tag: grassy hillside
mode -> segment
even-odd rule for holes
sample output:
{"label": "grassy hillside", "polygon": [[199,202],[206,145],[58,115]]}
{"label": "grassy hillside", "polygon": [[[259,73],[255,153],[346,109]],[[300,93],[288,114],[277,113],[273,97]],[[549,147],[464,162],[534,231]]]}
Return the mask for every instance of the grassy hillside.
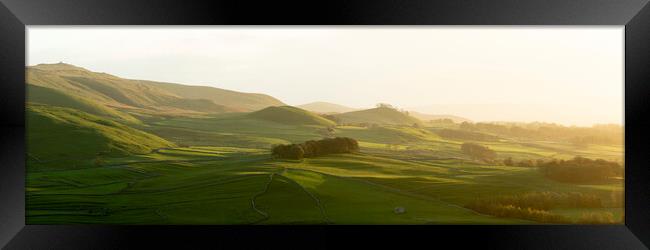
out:
{"label": "grassy hillside", "polygon": [[271,106],[277,106],[286,105],[277,99],[268,95],[253,93],[245,93],[205,86],[191,86],[171,83],[147,82],[151,85],[170,92],[185,98],[196,99],[204,99],[209,100],[217,104],[233,108],[239,111],[256,111]]}
{"label": "grassy hillside", "polygon": [[337,104],[325,102],[314,102],[310,103],[297,106],[299,108],[318,113],[342,113],[349,112],[357,110],[357,109],[352,108]]}
{"label": "grassy hillside", "polygon": [[175,145],[155,135],[141,131],[113,121],[73,109],[32,104],[27,106],[27,153],[30,167],[53,169],[86,167],[101,162],[101,157],[113,157],[148,153],[157,148],[171,147]]}
{"label": "grassy hillside", "polygon": [[342,123],[371,123],[380,124],[403,125],[411,125],[415,123],[420,123],[421,121],[413,117],[394,109],[390,108],[382,107],[376,108],[350,112],[334,115],[339,118],[340,118]]}
{"label": "grassy hillside", "polygon": [[27,85],[27,98],[28,102],[33,103],[47,104],[47,105],[70,108],[86,112],[91,114],[109,118],[116,119],[129,123],[140,123],[140,121],[127,113],[121,112],[83,97],[69,95],[61,91],[44,87],[28,84]]}
{"label": "grassy hillside", "polygon": [[[58,63],[60,64],[41,64],[27,68],[27,84],[53,89],[74,97],[82,97],[110,107],[121,109],[127,109],[134,112],[181,115],[222,113],[240,111],[250,109],[250,105],[244,103],[261,106],[265,103],[273,104],[282,103],[268,96],[215,89],[206,87],[196,87],[137,80],[124,79],[109,74],[94,72],[68,64]],[[191,90],[197,92],[195,96],[190,95]],[[227,106],[219,103],[227,103],[234,106]],[[273,99],[266,102],[262,100]],[[239,103],[244,106],[238,107]]]}
{"label": "grassy hillside", "polygon": [[265,120],[272,121],[284,124],[299,125],[314,125],[331,126],[336,124],[332,121],[324,118],[305,110],[298,108],[290,106],[282,106],[278,107],[269,107],[249,114],[248,116],[252,118],[260,119]]}

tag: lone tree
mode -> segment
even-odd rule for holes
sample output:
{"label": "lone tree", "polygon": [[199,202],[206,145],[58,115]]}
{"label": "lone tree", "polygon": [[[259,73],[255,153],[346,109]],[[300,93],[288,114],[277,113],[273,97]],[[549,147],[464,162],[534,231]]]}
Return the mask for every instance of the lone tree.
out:
{"label": "lone tree", "polygon": [[486,161],[490,161],[495,159],[497,155],[496,156],[496,152],[488,148],[488,147],[473,143],[463,143],[461,146],[461,151],[465,154],[470,155],[473,159],[477,159]]}

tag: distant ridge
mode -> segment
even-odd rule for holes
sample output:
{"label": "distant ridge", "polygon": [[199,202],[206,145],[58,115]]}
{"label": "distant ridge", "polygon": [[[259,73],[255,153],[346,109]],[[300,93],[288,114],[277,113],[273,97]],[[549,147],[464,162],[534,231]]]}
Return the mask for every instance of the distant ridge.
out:
{"label": "distant ridge", "polygon": [[157,87],[173,93],[185,98],[198,99],[204,99],[209,100],[217,104],[238,109],[242,111],[256,111],[271,106],[280,106],[287,105],[275,98],[266,94],[252,93],[247,93],[211,87],[205,86],[194,86],[170,83],[154,82],[148,82]]}
{"label": "distant ridge", "polygon": [[359,109],[352,108],[345,106],[337,104],[326,102],[311,102],[313,103],[309,103],[297,106],[297,107],[313,112],[326,114],[341,113],[349,112],[358,110]]}
{"label": "distant ridge", "polygon": [[380,124],[403,125],[411,125],[415,123],[421,123],[420,120],[405,113],[399,111],[395,109],[386,107],[378,107],[378,108],[356,111],[333,115],[340,119],[342,123],[373,123]]}
{"label": "distant ridge", "polygon": [[[65,95],[83,99],[118,110],[132,112],[172,115],[186,115],[252,111],[275,105],[284,105],[280,101],[268,95],[245,93],[209,87],[195,86],[139,80],[126,79],[104,73],[93,72],[77,66],[62,63],[42,64],[27,67],[27,84],[55,90]],[[27,101],[45,102],[35,96]]]}

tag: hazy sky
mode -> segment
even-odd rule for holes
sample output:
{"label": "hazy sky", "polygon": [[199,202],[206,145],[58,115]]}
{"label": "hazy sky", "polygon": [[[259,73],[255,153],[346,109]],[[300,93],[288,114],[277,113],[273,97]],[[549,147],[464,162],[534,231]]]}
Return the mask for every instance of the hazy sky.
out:
{"label": "hazy sky", "polygon": [[455,114],[479,121],[544,121],[575,125],[590,125],[594,123],[623,123],[623,26],[597,27],[582,26],[562,27],[453,26],[385,27],[168,27],[103,27],[29,26],[27,34],[28,44],[27,65],[62,61],[96,71],[110,73],[119,77],[211,86],[239,91],[269,94],[293,106],[316,101],[327,101],[357,108],[372,107],[379,102],[386,102],[402,108],[437,114]]}

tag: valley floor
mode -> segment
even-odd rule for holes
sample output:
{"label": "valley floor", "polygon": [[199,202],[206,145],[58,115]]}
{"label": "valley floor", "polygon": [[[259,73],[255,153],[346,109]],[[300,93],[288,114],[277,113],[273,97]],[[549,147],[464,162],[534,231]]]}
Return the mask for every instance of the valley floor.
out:
{"label": "valley floor", "polygon": [[[529,168],[483,165],[455,159],[434,160],[402,159],[367,153],[334,155],[297,161],[271,159],[267,150],[230,147],[195,146],[180,148],[164,148],[145,155],[108,159],[104,166],[92,168],[35,172],[28,175],[27,186],[27,224],[89,223],[112,224],[384,224],[529,224],[537,222],[510,218],[502,218],[481,214],[463,206],[477,197],[499,194],[514,194],[531,191],[576,192],[595,193],[608,199],[617,192],[622,192],[619,185],[583,185],[563,184],[544,179],[535,169]],[[623,208],[614,206],[610,208],[598,208],[621,216]],[[577,217],[581,213],[566,211],[567,215]],[[394,212],[397,207],[404,208],[404,213]]]}

